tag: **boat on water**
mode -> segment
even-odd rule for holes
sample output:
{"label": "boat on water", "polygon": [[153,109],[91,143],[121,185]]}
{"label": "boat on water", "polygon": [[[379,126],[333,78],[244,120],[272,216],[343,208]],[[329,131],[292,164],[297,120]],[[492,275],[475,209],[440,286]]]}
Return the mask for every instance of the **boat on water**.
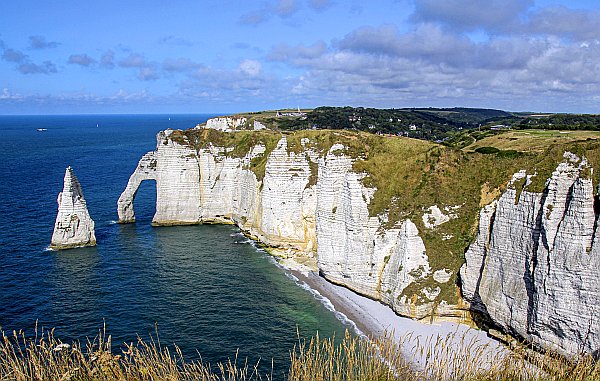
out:
{"label": "boat on water", "polygon": [[35,129],[40,132],[47,131],[47,129],[45,128],[37,128],[39,129]]}

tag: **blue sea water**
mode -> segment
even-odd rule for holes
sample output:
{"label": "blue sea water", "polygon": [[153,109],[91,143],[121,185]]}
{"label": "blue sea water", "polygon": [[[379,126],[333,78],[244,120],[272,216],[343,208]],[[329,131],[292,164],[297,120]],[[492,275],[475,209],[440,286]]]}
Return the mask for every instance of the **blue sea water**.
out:
{"label": "blue sea water", "polygon": [[[143,182],[135,202],[137,224],[115,225],[117,200],[140,157],[155,147],[155,134],[165,128],[189,128],[207,119],[210,115],[87,115],[83,116],[0,116],[1,147],[0,152],[0,326],[4,331],[21,330],[33,335],[35,326],[56,329],[54,334],[64,340],[93,338],[105,323],[114,344],[136,341],[138,336],[146,339],[157,330],[162,344],[177,344],[189,360],[198,359],[199,352],[205,362],[223,361],[236,355],[252,364],[260,360],[264,370],[270,370],[272,358],[276,375],[285,372],[289,362],[289,352],[297,341],[297,330],[304,337],[310,337],[318,331],[321,336],[341,335],[346,327],[308,291],[302,288],[262,250],[256,248],[233,226],[214,226],[151,227],[155,206],[155,184]],[[69,164],[81,182],[90,213],[96,224],[97,247],[54,252],[46,250],[50,240],[57,209],[56,198],[61,189],[65,169]]]}

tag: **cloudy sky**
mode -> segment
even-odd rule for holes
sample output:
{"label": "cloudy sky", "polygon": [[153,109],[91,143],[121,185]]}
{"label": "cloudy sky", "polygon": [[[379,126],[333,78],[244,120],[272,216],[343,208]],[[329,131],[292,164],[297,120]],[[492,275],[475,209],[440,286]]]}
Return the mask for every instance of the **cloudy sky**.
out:
{"label": "cloudy sky", "polygon": [[483,107],[519,111],[600,113],[600,2],[593,0],[344,0],[213,0],[47,1],[19,0],[0,3],[0,114],[141,113],[220,113],[291,107],[314,107],[319,105],[385,107],[439,107],[456,106]]}

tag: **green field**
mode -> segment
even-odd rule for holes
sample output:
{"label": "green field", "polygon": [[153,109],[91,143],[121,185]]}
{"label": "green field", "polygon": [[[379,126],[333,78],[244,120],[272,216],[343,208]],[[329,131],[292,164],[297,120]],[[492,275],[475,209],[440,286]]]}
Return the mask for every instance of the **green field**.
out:
{"label": "green field", "polygon": [[516,131],[509,131],[477,141],[464,148],[465,151],[473,151],[477,148],[489,146],[498,148],[502,150],[515,150],[524,152],[535,151],[543,151],[553,145],[577,142],[583,142],[600,139],[600,132],[596,131],[578,131],[574,130],[570,131],[552,130],[520,130]]}

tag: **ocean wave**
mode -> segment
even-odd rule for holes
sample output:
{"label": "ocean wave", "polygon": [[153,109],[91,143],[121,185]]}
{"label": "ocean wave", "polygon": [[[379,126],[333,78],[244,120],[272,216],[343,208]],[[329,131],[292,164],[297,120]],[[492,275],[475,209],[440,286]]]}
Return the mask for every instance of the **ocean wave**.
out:
{"label": "ocean wave", "polygon": [[343,313],[336,310],[333,304],[330,299],[324,296],[318,291],[312,288],[306,283],[297,281],[298,286],[306,290],[312,294],[315,299],[323,304],[325,308],[332,312],[334,315],[343,325],[348,326],[359,336],[366,336],[358,327],[354,321],[349,318]]}
{"label": "ocean wave", "polygon": [[283,270],[285,275],[298,286],[307,291],[328,310],[333,313],[336,318],[345,326],[350,327],[358,336],[367,337],[358,327],[354,321],[349,318],[343,313],[336,310],[332,302],[318,291],[310,287],[307,283],[302,281],[290,272],[289,268],[282,264],[274,257],[266,252],[266,250],[257,247],[255,241],[249,240],[257,252],[261,252],[265,254],[269,261],[279,268]]}
{"label": "ocean wave", "polygon": [[298,278],[294,275],[291,273],[286,271],[285,274],[287,277],[295,282],[299,283],[300,282]]}

